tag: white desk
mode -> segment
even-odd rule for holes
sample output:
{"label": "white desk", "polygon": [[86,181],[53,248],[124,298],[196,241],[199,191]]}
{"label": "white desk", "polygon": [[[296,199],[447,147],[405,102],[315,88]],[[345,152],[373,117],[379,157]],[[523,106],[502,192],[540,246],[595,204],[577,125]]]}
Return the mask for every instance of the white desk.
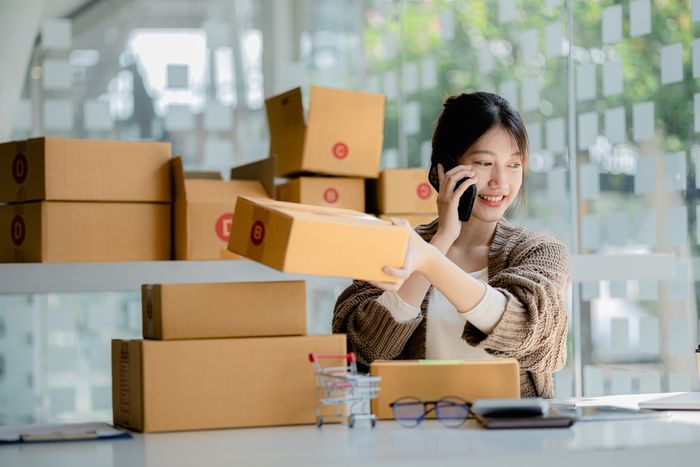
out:
{"label": "white desk", "polygon": [[555,466],[559,467],[650,466],[658,467],[695,466],[700,464],[700,412],[674,412],[670,418],[607,422],[579,422],[569,429],[507,430],[483,430],[472,421],[460,429],[447,428],[434,421],[428,421],[414,429],[402,428],[392,421],[380,422],[375,430],[368,427],[324,426],[321,430],[312,426],[208,431],[142,435],[137,433],[132,440],[31,445],[0,446],[0,467],[65,466],[77,467],[124,466],[176,467],[255,466],[367,465],[432,466],[436,465],[463,466]]}

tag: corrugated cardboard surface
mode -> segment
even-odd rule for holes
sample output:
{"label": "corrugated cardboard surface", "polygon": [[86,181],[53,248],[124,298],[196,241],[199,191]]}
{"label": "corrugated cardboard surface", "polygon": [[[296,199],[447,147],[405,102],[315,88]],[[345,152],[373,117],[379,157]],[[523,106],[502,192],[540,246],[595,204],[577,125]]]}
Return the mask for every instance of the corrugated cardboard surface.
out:
{"label": "corrugated cardboard surface", "polygon": [[312,86],[308,124],[304,123],[301,89],[297,88],[266,100],[266,107],[271,136],[270,154],[277,157],[277,176],[285,176],[305,172],[364,177],[376,177],[379,172],[383,135],[385,100],[384,95]]}
{"label": "corrugated cardboard surface", "polygon": [[398,213],[396,214],[383,214],[379,215],[380,219],[390,222],[392,218],[401,219],[407,220],[412,227],[417,227],[418,225],[429,224],[435,220],[438,216],[437,213],[433,214],[414,214]]}
{"label": "corrugated cardboard surface", "polygon": [[241,195],[267,198],[267,192],[259,181],[233,180],[229,181],[200,179],[186,179],[183,174],[181,159],[177,157],[172,160],[173,180],[175,188],[174,228],[175,258],[179,260],[196,259],[221,259],[221,249],[226,249],[233,221],[232,213],[237,197]]}
{"label": "corrugated cardboard surface", "polygon": [[143,326],[143,337],[153,339],[194,339],[224,337],[247,337],[305,335],[307,330],[306,289],[304,280],[271,282],[212,283],[194,284],[159,284],[142,286]]}
{"label": "corrugated cardboard surface", "polygon": [[364,180],[359,178],[335,177],[299,177],[279,186],[277,190],[279,200],[298,203],[349,209],[360,211],[365,211],[365,190]]}
{"label": "corrugated cardboard surface", "polygon": [[171,202],[171,187],[169,163],[171,152],[171,143],[87,140],[46,137],[0,145],[0,202],[13,202],[42,200],[59,201],[106,201]]}
{"label": "corrugated cardboard surface", "polygon": [[309,352],[343,354],[346,350],[346,335],[312,336],[164,341],[146,340],[112,341],[112,364],[114,423],[134,430],[148,432],[245,427],[290,425],[315,423],[315,411],[318,401],[314,374],[308,359]]}
{"label": "corrugated cardboard surface", "polygon": [[388,169],[380,172],[378,183],[378,205],[381,213],[409,213],[413,214],[426,213],[437,213],[437,193],[428,182],[428,169],[414,168],[409,169]]}
{"label": "corrugated cardboard surface", "polygon": [[404,262],[409,233],[399,227],[390,225],[372,216],[356,211],[242,197],[239,196],[234,214],[235,219],[228,247],[231,251],[285,272],[354,278],[368,280],[396,281],[395,277],[385,274],[383,270],[385,266],[401,267]]}
{"label": "corrugated cardboard surface", "polygon": [[449,361],[376,361],[371,364],[370,375],[382,377],[382,388],[377,399],[372,401],[372,411],[379,419],[392,419],[393,415],[389,404],[401,398],[410,396],[425,400],[437,400],[446,396],[458,396],[469,402],[479,398],[520,398],[519,366],[516,359],[490,359],[459,362]]}
{"label": "corrugated cardboard surface", "polygon": [[170,204],[140,203],[43,202],[33,202],[20,204],[0,206],[0,262],[80,262],[103,261],[145,261],[170,259]]}

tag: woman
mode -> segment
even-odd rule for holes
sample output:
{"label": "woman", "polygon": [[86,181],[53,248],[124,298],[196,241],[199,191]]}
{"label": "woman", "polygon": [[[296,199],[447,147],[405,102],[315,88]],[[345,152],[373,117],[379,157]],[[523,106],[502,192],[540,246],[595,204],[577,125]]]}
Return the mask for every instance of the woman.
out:
{"label": "woman", "polygon": [[[405,221],[394,221],[410,231],[408,252],[403,268],[385,268],[386,273],[397,278],[398,283],[372,283],[356,281],[339,296],[334,310],[333,332],[348,334],[348,344],[362,364],[368,365],[375,360],[406,359],[471,359],[490,355],[516,358],[520,366],[521,396],[526,397],[554,397],[552,373],[562,368],[566,360],[567,313],[564,305],[570,276],[566,246],[553,236],[509,224],[502,216],[521,191],[528,158],[528,138],[520,115],[503,98],[485,91],[448,97],[436,126],[432,142],[432,164],[437,165],[439,178],[438,219],[413,231]],[[460,197],[473,184],[477,194],[469,220],[461,223],[457,209]]]}

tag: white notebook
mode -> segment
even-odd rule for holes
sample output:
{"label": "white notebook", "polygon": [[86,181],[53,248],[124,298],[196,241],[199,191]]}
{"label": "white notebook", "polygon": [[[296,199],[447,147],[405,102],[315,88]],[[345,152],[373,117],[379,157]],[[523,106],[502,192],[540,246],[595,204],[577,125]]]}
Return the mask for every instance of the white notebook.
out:
{"label": "white notebook", "polygon": [[687,392],[673,395],[649,400],[639,403],[639,408],[647,409],[666,410],[700,410],[700,392]]}

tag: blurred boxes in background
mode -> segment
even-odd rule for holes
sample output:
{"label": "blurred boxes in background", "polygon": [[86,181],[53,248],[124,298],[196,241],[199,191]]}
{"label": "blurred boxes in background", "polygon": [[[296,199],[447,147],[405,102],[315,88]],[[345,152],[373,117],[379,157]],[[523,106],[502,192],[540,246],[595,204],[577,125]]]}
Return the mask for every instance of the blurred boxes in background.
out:
{"label": "blurred boxes in background", "polygon": [[133,202],[171,202],[171,183],[169,173],[171,143],[88,140],[46,137],[0,144],[0,202],[47,201],[110,201]]}
{"label": "blurred boxes in background", "polygon": [[258,282],[142,285],[143,323],[143,337],[151,339],[196,339],[222,337],[247,337],[305,335],[307,328],[306,285],[304,281],[281,281],[277,282]]}
{"label": "blurred boxes in background", "polygon": [[382,151],[385,104],[385,96],[377,94],[312,86],[307,123],[305,121],[301,89],[297,88],[265,100],[271,141],[270,154],[277,157],[276,175],[283,177],[301,173],[313,173],[374,178],[378,176]]}
{"label": "blurred boxes in background", "polygon": [[401,267],[404,263],[409,233],[399,227],[390,225],[374,217],[357,211],[243,197],[239,196],[234,213],[234,223],[228,246],[229,250],[284,272],[395,282],[397,278],[383,272],[385,266]]}
{"label": "blurred boxes in background", "polygon": [[389,169],[381,171],[377,184],[377,198],[378,212],[384,214],[437,214],[437,193],[428,181],[428,170],[420,168],[408,168],[404,169]]}
{"label": "blurred boxes in background", "polygon": [[309,366],[308,356],[310,352],[329,354],[344,354],[346,350],[346,335],[323,336],[310,336],[163,341],[149,340],[112,340],[112,366],[114,423],[134,430],[148,432],[305,424],[315,424],[318,401],[314,375]]}
{"label": "blurred boxes in background", "polygon": [[171,258],[171,214],[170,143],[85,140],[47,137],[0,144],[0,201],[10,203],[0,207],[0,262],[62,262],[167,260]]}
{"label": "blurred boxes in background", "polygon": [[350,209],[357,211],[365,211],[365,183],[363,179],[359,178],[335,177],[315,177],[303,176],[291,180],[284,184],[277,187],[277,199],[282,201],[322,206]]}
{"label": "blurred boxes in background", "polygon": [[517,360],[492,358],[483,360],[416,360],[376,361],[371,364],[370,375],[382,377],[382,388],[377,399],[372,401],[372,411],[380,419],[392,419],[393,415],[389,404],[401,398],[409,396],[424,400],[437,400],[446,396],[456,396],[470,402],[480,398],[520,398],[520,385],[519,366]]}
{"label": "blurred boxes in background", "polygon": [[171,256],[170,233],[170,204],[142,203],[47,202],[42,201],[0,206],[0,262],[68,262],[169,260]]}
{"label": "blurred boxes in background", "polygon": [[[239,195],[267,198],[267,192],[259,181],[239,180],[224,181],[220,179],[207,179],[193,178],[196,174],[184,174],[182,166],[182,161],[179,156],[172,160],[173,180],[175,189],[174,226],[175,259],[181,260],[194,259],[222,259],[221,251],[225,250],[234,220],[232,210]],[[234,255],[227,259],[235,259]]]}

